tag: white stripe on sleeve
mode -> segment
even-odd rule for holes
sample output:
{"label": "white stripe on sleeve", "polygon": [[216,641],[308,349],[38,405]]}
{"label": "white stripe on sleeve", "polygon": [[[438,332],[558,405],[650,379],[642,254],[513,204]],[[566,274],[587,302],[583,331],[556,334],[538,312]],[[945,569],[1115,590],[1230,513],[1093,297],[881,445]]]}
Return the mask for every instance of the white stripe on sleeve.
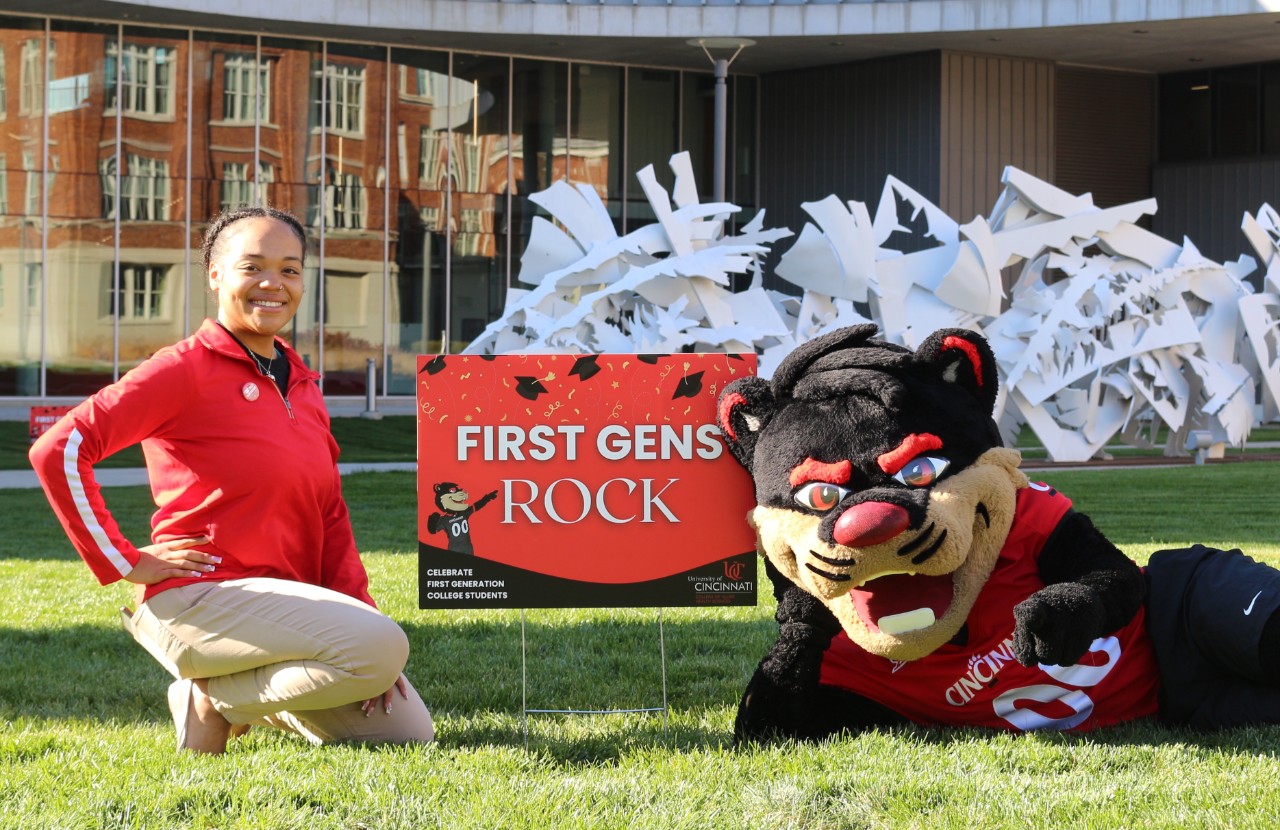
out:
{"label": "white stripe on sleeve", "polygon": [[77,428],[73,428],[68,437],[64,452],[64,471],[77,512],[89,533],[97,544],[99,550],[123,577],[132,571],[134,567],[113,544],[93,511],[78,468],[78,453],[83,437]]}

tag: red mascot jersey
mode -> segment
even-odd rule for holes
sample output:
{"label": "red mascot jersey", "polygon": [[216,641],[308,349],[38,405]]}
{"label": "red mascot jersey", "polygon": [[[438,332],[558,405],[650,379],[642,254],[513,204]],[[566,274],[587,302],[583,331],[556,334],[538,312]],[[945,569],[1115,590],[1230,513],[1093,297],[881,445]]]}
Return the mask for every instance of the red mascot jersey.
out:
{"label": "red mascot jersey", "polygon": [[1047,729],[1082,731],[1153,715],[1158,707],[1158,671],[1142,608],[1124,628],[1094,641],[1078,665],[1023,667],[1013,653],[1014,606],[1044,586],[1038,572],[1038,558],[1047,539],[1072,505],[1068,498],[1040,483],[1018,492],[1013,525],[993,571],[967,619],[968,644],[947,644],[919,660],[900,662],[873,655],[854,645],[844,632],[835,637],[824,656],[819,682],[842,688],[878,702],[917,723],[927,725],[978,726],[1020,731]]}

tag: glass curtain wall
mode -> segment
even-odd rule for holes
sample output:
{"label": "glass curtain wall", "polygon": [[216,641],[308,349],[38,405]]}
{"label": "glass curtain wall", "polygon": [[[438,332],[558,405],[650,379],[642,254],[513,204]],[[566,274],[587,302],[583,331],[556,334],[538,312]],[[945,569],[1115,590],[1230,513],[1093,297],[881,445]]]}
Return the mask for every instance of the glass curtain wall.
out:
{"label": "glass curtain wall", "polygon": [[[364,395],[368,359],[383,368],[378,393],[413,395],[416,354],[459,351],[501,314],[537,209],[528,197],[558,181],[589,185],[601,197],[620,232],[653,220],[634,173],[652,163],[663,186],[673,185],[667,159],[680,147],[692,151],[702,193],[709,191],[713,102],[711,77],[680,72],[89,22],[0,17],[0,332],[0,396],[76,398],[91,394],[161,347],[187,335],[216,310],[198,250],[210,218],[224,208],[269,204],[295,213],[310,229],[304,303],[286,335],[322,379],[327,395]],[[753,211],[755,83],[731,75],[731,198]]]}
{"label": "glass curtain wall", "polygon": [[327,394],[364,395],[366,390],[366,362],[371,357],[381,366],[383,353],[385,201],[387,182],[387,52],[381,47],[329,43],[322,64],[313,64],[309,129],[320,138],[321,154],[308,158],[308,180],[322,182],[317,198],[308,205],[312,232],[320,235],[322,278],[309,286],[310,301],[304,301],[297,325],[300,342],[309,349],[315,343],[323,370],[322,388]]}
{"label": "glass curtain wall", "polygon": [[509,58],[453,53],[448,124],[450,132],[450,288],[449,327],[452,351],[459,350],[482,333],[489,322],[502,314],[508,282],[507,206],[512,170],[509,123],[510,62]]}
{"label": "glass curtain wall", "polygon": [[513,190],[511,227],[514,277],[518,277],[518,256],[526,246],[535,216],[547,217],[547,213],[528,199],[530,195],[546,189],[554,182],[568,179],[568,105],[568,64],[528,59],[515,59],[512,76],[512,118]]}
{"label": "glass curtain wall", "polygon": [[[713,196],[714,124],[715,113],[714,94],[714,76],[689,73],[682,73],[681,149],[689,152],[701,201],[711,201]],[[730,111],[730,124],[734,114]]]}
{"label": "glass curtain wall", "polygon": [[441,339],[446,330],[448,190],[451,149],[448,142],[449,60],[448,54],[392,48],[390,81],[392,85],[391,152],[392,193],[390,240],[390,285],[387,386],[389,394],[414,394],[417,354],[441,352]]}
{"label": "glass curtain wall", "polygon": [[0,19],[0,68],[4,93],[0,97],[0,117],[5,122],[0,133],[0,395],[43,395],[40,367],[43,331],[42,263],[43,259],[44,117],[45,95],[44,81],[50,56],[43,20]]}
{"label": "glass curtain wall", "polygon": [[[186,197],[188,129],[188,66],[190,47],[187,31],[126,27],[108,34],[100,49],[104,62],[105,118],[113,135],[118,128],[119,144],[99,145],[97,164],[111,198],[102,200],[104,219],[116,223],[118,255],[99,291],[99,309],[114,320],[117,348],[117,377],[162,347],[184,336],[186,325],[187,246],[188,202]],[[94,391],[97,385],[73,390],[84,395]]]}
{"label": "glass curtain wall", "polygon": [[191,106],[191,202],[187,273],[189,303],[185,330],[194,331],[206,317],[216,317],[217,308],[200,255],[201,241],[211,219],[222,209],[279,202],[268,182],[279,181],[281,169],[278,144],[280,95],[278,88],[284,73],[279,54],[265,54],[256,36],[197,33],[193,36]]}
{"label": "glass curtain wall", "polygon": [[625,163],[624,152],[624,94],[625,72],[621,67],[574,63],[569,68],[571,114],[569,128],[569,179],[572,183],[589,185],[604,203],[618,231],[622,232],[624,196],[622,177]]}
{"label": "glass curtain wall", "polygon": [[635,175],[640,170],[652,164],[657,181],[670,193],[675,185],[669,164],[670,157],[679,149],[680,109],[680,72],[630,67],[627,71],[627,96],[626,100],[627,174],[625,179],[626,225],[629,230],[654,222],[656,217]]}
{"label": "glass curtain wall", "polygon": [[754,217],[757,210],[756,178],[755,174],[757,121],[757,83],[754,77],[730,76],[728,80],[729,88],[729,143],[727,164],[730,168],[726,173],[727,198],[743,209],[734,218],[735,223],[744,224]]}

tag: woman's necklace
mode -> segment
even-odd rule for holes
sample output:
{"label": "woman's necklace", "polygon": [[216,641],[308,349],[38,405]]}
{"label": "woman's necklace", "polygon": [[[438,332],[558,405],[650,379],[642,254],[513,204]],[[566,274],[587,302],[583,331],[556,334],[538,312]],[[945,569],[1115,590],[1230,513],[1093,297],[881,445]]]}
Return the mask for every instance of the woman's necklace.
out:
{"label": "woman's necklace", "polygon": [[262,374],[264,376],[269,379],[275,384],[276,378],[271,369],[271,362],[278,358],[279,354],[278,350],[273,347],[273,355],[264,365],[260,356],[250,349],[247,350]]}

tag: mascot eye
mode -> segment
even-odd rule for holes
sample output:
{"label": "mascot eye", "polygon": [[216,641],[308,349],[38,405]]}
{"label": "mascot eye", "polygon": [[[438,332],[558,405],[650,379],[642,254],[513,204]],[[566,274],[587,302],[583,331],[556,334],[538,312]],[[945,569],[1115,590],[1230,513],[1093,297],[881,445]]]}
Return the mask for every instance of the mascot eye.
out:
{"label": "mascot eye", "polygon": [[812,482],[803,486],[793,496],[794,501],[804,507],[821,512],[826,512],[837,506],[841,500],[851,491],[833,484],[821,482]]}
{"label": "mascot eye", "polygon": [[902,484],[912,487],[926,487],[934,484],[949,466],[949,462],[943,458],[924,456],[919,456],[911,461],[892,477]]}

